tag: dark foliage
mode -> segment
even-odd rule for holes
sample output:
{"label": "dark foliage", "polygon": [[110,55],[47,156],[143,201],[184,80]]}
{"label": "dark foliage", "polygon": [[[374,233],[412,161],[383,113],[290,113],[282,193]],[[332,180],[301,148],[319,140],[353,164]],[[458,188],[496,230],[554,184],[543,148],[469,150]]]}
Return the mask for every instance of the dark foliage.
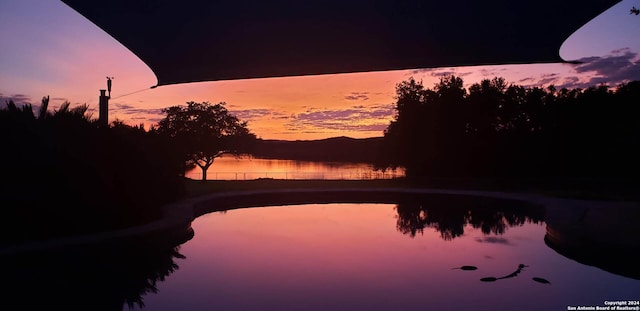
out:
{"label": "dark foliage", "polygon": [[207,179],[207,170],[213,163],[215,159],[225,154],[241,155],[249,153],[256,139],[255,135],[251,133],[247,127],[247,122],[242,122],[225,108],[226,103],[211,104],[207,102],[198,103],[194,102],[187,102],[186,106],[173,106],[162,110],[167,116],[159,122],[158,132],[168,137],[174,146],[180,153],[184,164],[183,171],[197,166],[202,169],[202,181]]}
{"label": "dark foliage", "polygon": [[636,119],[640,111],[640,81],[629,82],[612,89],[604,85],[590,87],[586,89],[555,89],[552,85],[546,88],[521,86],[507,83],[501,77],[482,81],[465,89],[459,77],[445,77],[431,89],[412,79],[398,83],[397,88],[396,117],[386,130],[377,166],[380,170],[401,165],[406,168],[408,177],[418,180],[425,177],[522,179],[549,182],[556,180],[600,180],[633,181],[640,171],[638,160],[640,153],[640,124]]}
{"label": "dark foliage", "polygon": [[184,192],[175,155],[166,140],[154,131],[146,132],[142,126],[132,127],[116,121],[110,127],[100,126],[85,115],[86,105],[71,109],[67,103],[53,113],[45,112],[49,100],[45,96],[39,118],[34,115],[30,105],[19,108],[10,101],[0,112],[3,151],[0,156],[3,174],[0,190],[3,217],[0,225],[3,244],[73,234],[110,230],[144,223],[161,217],[161,206],[180,197]]}

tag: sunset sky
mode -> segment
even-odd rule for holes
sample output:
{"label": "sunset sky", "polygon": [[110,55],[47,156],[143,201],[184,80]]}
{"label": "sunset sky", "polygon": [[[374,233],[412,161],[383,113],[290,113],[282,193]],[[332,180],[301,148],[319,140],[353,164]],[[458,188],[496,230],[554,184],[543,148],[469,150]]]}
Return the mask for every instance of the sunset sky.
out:
{"label": "sunset sky", "polygon": [[139,59],[111,37],[60,1],[48,0],[0,0],[0,105],[12,98],[18,104],[27,103],[38,104],[43,96],[51,96],[53,109],[68,99],[73,105],[87,103],[96,119],[99,91],[106,88],[106,76],[114,77],[109,120],[119,119],[129,124],[143,123],[149,127],[163,117],[160,109],[190,101],[227,102],[227,108],[243,120],[248,121],[250,129],[262,139],[312,139],[342,136],[358,138],[380,136],[393,116],[394,88],[396,84],[410,77],[423,81],[429,88],[444,74],[453,73],[462,77],[468,85],[484,79],[500,75],[510,82],[526,86],[554,84],[558,87],[585,87],[602,83],[615,85],[626,80],[640,80],[640,17],[628,13],[632,6],[640,7],[639,0],[625,0],[594,20],[569,38],[558,52],[566,60],[584,59],[589,61],[580,65],[550,64],[443,68],[313,76],[192,83],[166,86],[150,89],[157,81],[152,71]]}

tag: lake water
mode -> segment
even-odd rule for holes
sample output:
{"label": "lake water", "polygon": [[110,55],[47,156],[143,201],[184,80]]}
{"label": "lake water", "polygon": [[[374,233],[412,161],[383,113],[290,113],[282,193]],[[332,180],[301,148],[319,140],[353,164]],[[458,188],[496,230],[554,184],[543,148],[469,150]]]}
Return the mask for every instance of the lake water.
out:
{"label": "lake water", "polygon": [[[285,179],[346,179],[350,180],[373,179],[385,179],[404,176],[404,170],[400,168],[394,171],[374,171],[372,165],[360,163],[320,162],[286,160],[272,159],[248,158],[238,158],[228,155],[216,159],[211,167],[207,170],[207,179],[218,180],[245,180],[262,178]],[[196,168],[187,172],[186,176],[193,179],[202,179],[202,171],[198,166]]]}
{"label": "lake water", "polygon": [[[510,201],[438,196],[398,200],[395,204],[350,203],[330,204],[310,204],[237,209],[206,214],[197,218],[192,224],[193,232],[177,240],[155,237],[148,241],[95,247],[87,251],[60,250],[52,254],[31,256],[3,262],[4,301],[14,301],[27,308],[39,302],[56,309],[111,310],[484,310],[566,310],[570,306],[605,306],[605,301],[636,301],[640,299],[640,276],[636,264],[619,266],[615,273],[609,272],[609,266],[583,264],[584,258],[572,258],[560,254],[565,252],[545,239],[550,229],[540,208]],[[608,259],[626,254],[608,252]]]}

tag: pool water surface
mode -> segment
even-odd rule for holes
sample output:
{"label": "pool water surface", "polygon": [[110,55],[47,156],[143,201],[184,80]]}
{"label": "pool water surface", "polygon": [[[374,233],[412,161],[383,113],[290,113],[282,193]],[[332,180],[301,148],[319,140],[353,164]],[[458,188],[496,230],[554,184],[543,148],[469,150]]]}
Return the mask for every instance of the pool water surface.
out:
{"label": "pool water surface", "polygon": [[421,202],[408,202],[395,204],[346,203],[334,204],[310,204],[239,209],[212,213],[198,217],[192,224],[195,236],[175,249],[180,255],[173,258],[176,268],[163,280],[156,283],[157,293],[149,292],[141,296],[142,304],[132,304],[133,309],[154,310],[437,310],[566,310],[571,306],[604,306],[606,301],[632,301],[640,299],[640,281],[635,278],[606,271],[598,267],[583,264],[560,254],[546,243],[547,225],[544,220],[544,212],[530,208],[452,206],[447,207]]}

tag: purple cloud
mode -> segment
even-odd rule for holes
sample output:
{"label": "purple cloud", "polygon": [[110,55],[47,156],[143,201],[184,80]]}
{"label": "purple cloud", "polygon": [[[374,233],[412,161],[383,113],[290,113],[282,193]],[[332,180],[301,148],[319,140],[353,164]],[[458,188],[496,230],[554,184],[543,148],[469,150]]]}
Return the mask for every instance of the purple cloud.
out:
{"label": "purple cloud", "polygon": [[559,78],[559,74],[555,73],[550,73],[552,74],[545,74],[540,77],[536,84],[539,85],[556,84],[560,77]]}
{"label": "purple cloud", "polygon": [[367,107],[363,106],[354,106],[346,109],[326,110],[309,111],[292,116],[291,122],[287,123],[287,128],[291,130],[302,128],[311,127],[323,129],[350,131],[383,131],[388,125],[389,121],[394,115],[395,111],[392,105],[376,105]]}
{"label": "purple cloud", "polygon": [[417,69],[410,71],[409,75],[413,75],[428,74],[434,77],[442,77],[447,76],[454,75],[458,77],[463,77],[469,75],[473,73],[473,71],[460,72],[459,68],[426,68],[424,69]]}
{"label": "purple cloud", "polygon": [[[632,52],[628,49],[624,49],[620,50],[617,50],[616,53],[602,57],[590,57],[578,60],[582,63],[576,65],[574,69],[577,73],[594,72],[604,76],[611,76],[615,78],[619,77],[621,73],[625,73],[629,70],[631,70],[638,65],[637,58],[638,54]],[[624,78],[629,78],[625,76]]]}
{"label": "purple cloud", "polygon": [[638,53],[632,51],[628,48],[613,50],[611,54],[601,57],[589,57],[581,59],[579,64],[573,65],[573,69],[577,73],[588,77],[587,82],[576,77],[568,77],[560,87],[575,88],[585,88],[602,84],[616,85],[626,82],[636,80],[640,80],[640,58]]}
{"label": "purple cloud", "polygon": [[588,57],[580,59],[577,64],[567,64],[575,73],[575,75],[568,75],[555,73],[545,74],[541,76],[524,78],[518,81],[526,87],[549,85],[555,85],[556,89],[566,88],[570,89],[577,88],[586,88],[603,84],[614,86],[624,82],[636,80],[640,80],[640,58],[638,53],[632,51],[628,48],[613,50],[609,55]]}
{"label": "purple cloud", "polygon": [[280,120],[284,120],[292,118],[290,117],[292,116],[285,115],[281,115],[279,116],[274,116],[273,119]]}
{"label": "purple cloud", "polygon": [[507,68],[502,68],[491,67],[487,68],[484,68],[480,70],[480,74],[483,76],[487,77],[490,76],[492,77],[501,75],[501,72],[503,72],[507,71]]}
{"label": "purple cloud", "polygon": [[[573,77],[568,77],[564,78],[564,83],[563,81],[562,85],[575,85],[579,83],[580,79],[577,77],[571,76]],[[562,88],[562,86],[559,87]]]}
{"label": "purple cloud", "polygon": [[[136,115],[140,114],[145,115],[152,115],[163,116],[162,108],[137,108],[131,105],[122,103],[115,103],[111,105],[110,110],[114,111],[115,113],[129,115]],[[89,109],[96,111],[95,107]]]}
{"label": "purple cloud", "polygon": [[243,121],[250,121],[258,119],[263,119],[267,118],[272,119],[285,119],[289,117],[282,113],[272,109],[257,108],[255,109],[246,109],[230,110],[230,113],[234,115]]}
{"label": "purple cloud", "polygon": [[408,75],[418,75],[420,74],[429,73],[435,70],[437,70],[437,68],[425,68],[421,69],[415,69],[409,72]]}
{"label": "purple cloud", "polygon": [[443,77],[447,76],[456,75],[456,72],[452,70],[451,71],[447,71],[433,72],[429,75],[436,77]]}
{"label": "purple cloud", "polygon": [[370,93],[368,92],[351,92],[350,95],[345,96],[344,98],[345,100],[356,101],[360,100],[364,101],[369,99],[368,94]]}
{"label": "purple cloud", "polygon": [[116,109],[129,110],[134,109],[134,107],[130,105],[125,104],[115,103],[116,104],[112,105],[116,107]]}
{"label": "purple cloud", "polygon": [[523,83],[531,81],[534,81],[534,78],[530,77],[526,78],[525,78],[518,80],[519,83]]}
{"label": "purple cloud", "polygon": [[[331,130],[350,131],[375,131],[380,132],[384,131],[387,127],[389,123],[379,124],[355,124],[343,122],[339,122],[323,120],[322,121],[318,121],[308,124],[316,128],[323,129]],[[287,124],[286,127],[289,130],[298,130],[304,128],[301,124],[297,125]]]}
{"label": "purple cloud", "polygon": [[31,99],[28,95],[22,94],[5,95],[2,93],[0,93],[0,107],[6,107],[6,103],[10,101],[12,101],[19,107],[26,104],[31,104]]}

